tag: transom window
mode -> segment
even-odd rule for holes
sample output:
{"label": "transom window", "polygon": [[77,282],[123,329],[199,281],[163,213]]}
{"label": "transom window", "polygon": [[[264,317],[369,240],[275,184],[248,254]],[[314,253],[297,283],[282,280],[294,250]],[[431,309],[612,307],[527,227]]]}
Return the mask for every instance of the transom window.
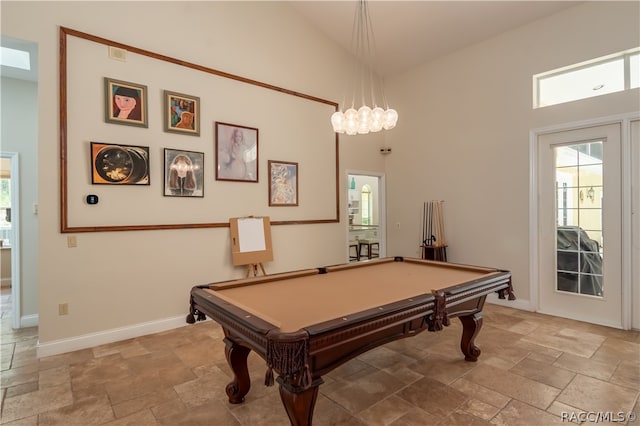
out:
{"label": "transom window", "polygon": [[640,47],[630,50],[595,59],[539,74],[533,76],[534,90],[534,108],[539,108],[631,89],[640,87]]}

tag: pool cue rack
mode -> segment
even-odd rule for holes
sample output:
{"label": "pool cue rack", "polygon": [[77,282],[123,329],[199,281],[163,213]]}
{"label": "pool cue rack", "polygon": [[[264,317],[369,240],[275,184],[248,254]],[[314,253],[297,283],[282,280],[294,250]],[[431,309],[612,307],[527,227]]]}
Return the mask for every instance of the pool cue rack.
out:
{"label": "pool cue rack", "polygon": [[444,228],[443,200],[433,200],[424,203],[423,207],[422,234],[420,247],[422,251],[422,259],[441,261],[447,261],[447,256],[446,249],[447,247]]}

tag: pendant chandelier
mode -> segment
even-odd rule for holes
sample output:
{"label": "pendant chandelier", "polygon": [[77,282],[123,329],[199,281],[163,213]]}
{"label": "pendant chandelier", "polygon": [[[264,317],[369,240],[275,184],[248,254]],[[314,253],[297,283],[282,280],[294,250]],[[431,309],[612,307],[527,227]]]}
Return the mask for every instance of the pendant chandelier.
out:
{"label": "pendant chandelier", "polygon": [[[358,0],[353,25],[351,47],[356,59],[352,80],[347,86],[352,88],[351,106],[343,112],[338,111],[331,115],[331,123],[335,132],[349,135],[364,134],[371,132],[377,132],[383,129],[388,130],[394,128],[398,119],[398,113],[393,109],[389,108],[386,102],[382,80],[373,70],[375,43],[372,25],[366,0]],[[377,104],[376,94],[378,94],[382,106]],[[358,99],[361,103],[356,110],[356,99]],[[342,106],[346,106],[346,97],[346,91]]]}

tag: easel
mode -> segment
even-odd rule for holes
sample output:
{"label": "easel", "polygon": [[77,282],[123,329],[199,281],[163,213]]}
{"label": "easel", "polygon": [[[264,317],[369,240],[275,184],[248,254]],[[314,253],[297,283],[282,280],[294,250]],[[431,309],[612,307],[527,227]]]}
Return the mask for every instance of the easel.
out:
{"label": "easel", "polygon": [[247,279],[253,272],[253,277],[258,276],[258,268],[259,266],[261,270],[263,275],[266,275],[266,273],[263,265],[261,261],[260,263],[254,264],[248,264],[247,267],[246,275]]}
{"label": "easel", "polygon": [[246,278],[252,274],[258,277],[258,267],[264,276],[266,273],[263,263],[264,262],[273,260],[273,255],[270,222],[269,217],[259,217],[250,216],[241,218],[233,218],[229,219],[231,235],[231,244],[233,263],[236,266],[247,265]]}

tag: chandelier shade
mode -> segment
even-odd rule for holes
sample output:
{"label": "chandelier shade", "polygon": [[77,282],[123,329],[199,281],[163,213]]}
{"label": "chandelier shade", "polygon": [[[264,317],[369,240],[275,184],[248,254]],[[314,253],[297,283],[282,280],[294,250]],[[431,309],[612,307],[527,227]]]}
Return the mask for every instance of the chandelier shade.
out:
{"label": "chandelier shade", "polygon": [[[382,79],[374,72],[373,67],[375,56],[375,43],[372,25],[366,0],[358,0],[354,17],[351,47],[356,59],[356,64],[353,75],[345,91],[345,98],[342,105],[346,107],[346,94],[351,88],[351,104],[343,113],[340,109],[331,115],[331,122],[334,132],[350,135],[363,134],[393,129],[396,125],[398,118],[398,113],[387,105],[384,90]],[[376,93],[383,104],[379,106],[376,101]],[[356,98],[360,99],[360,103],[356,110]]]}

